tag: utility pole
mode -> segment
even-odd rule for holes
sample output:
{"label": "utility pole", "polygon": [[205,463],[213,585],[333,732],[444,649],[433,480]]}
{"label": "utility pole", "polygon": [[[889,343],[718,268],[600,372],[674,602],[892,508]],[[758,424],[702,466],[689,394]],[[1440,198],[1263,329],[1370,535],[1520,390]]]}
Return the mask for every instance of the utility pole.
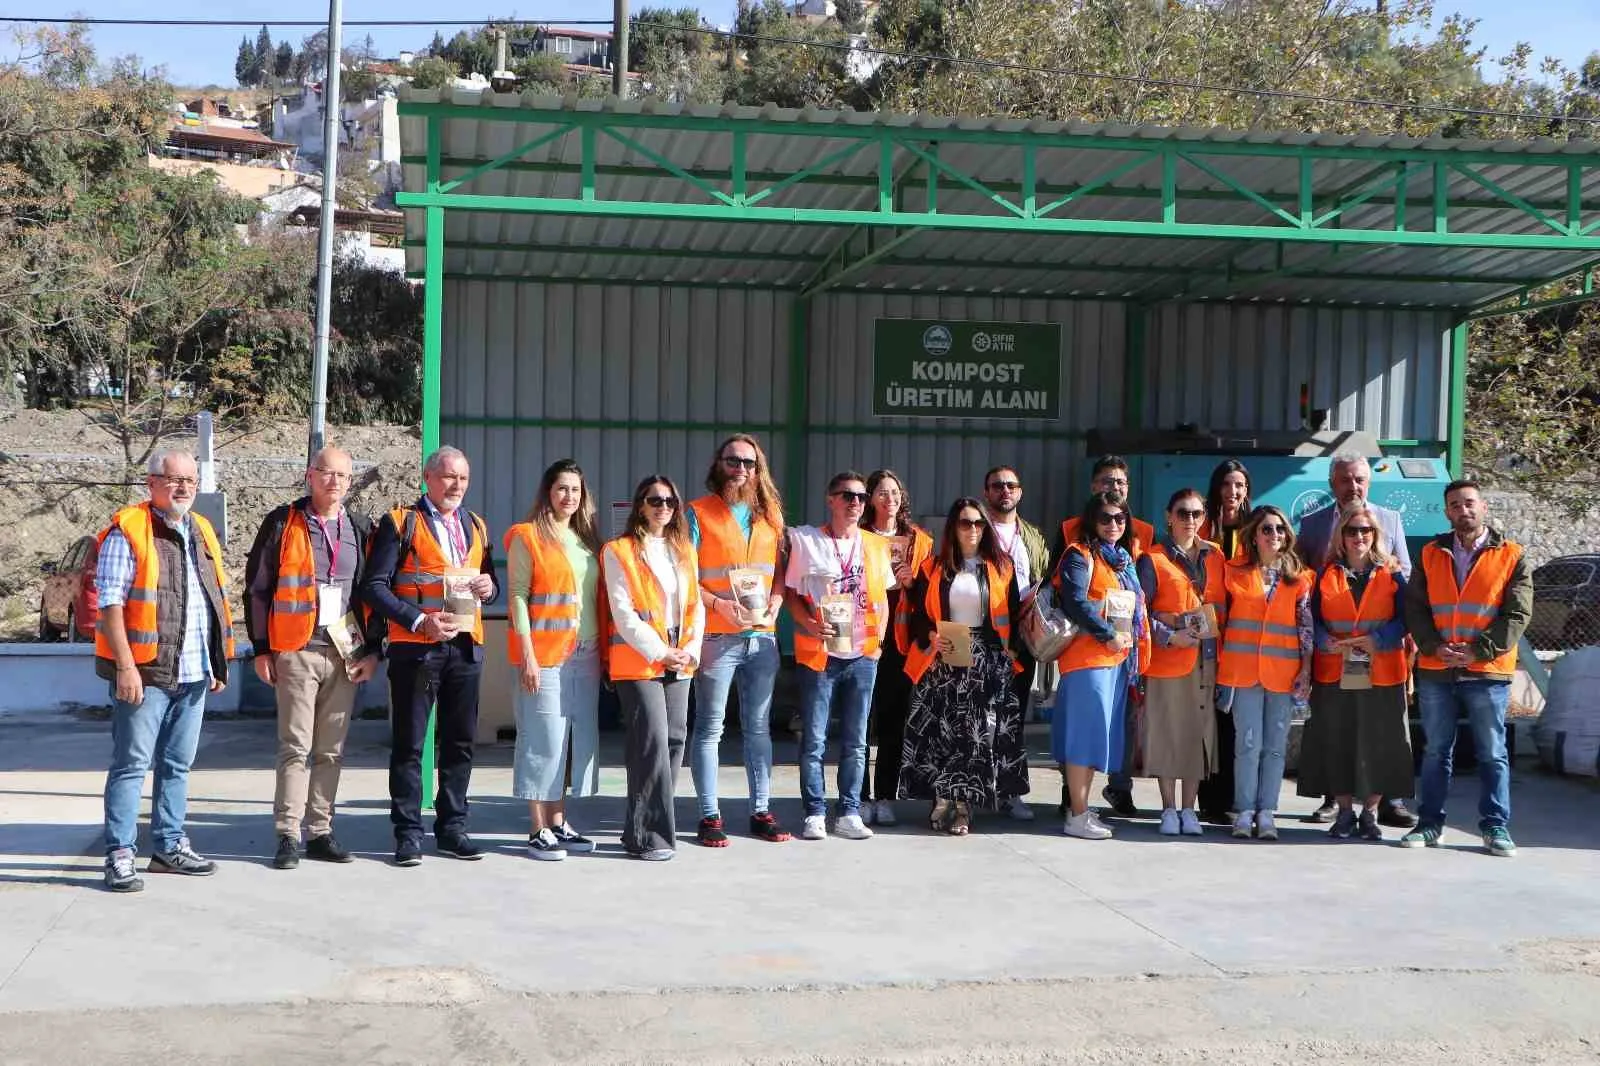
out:
{"label": "utility pole", "polygon": [[341,130],[340,68],[341,60],[342,0],[330,0],[327,39],[327,58],[323,97],[324,115],[324,169],[319,232],[315,346],[312,367],[312,393],[308,447],[308,462],[325,444],[326,402],[337,202],[337,155]]}
{"label": "utility pole", "polygon": [[628,0],[614,0],[614,29],[612,55],[613,94],[619,99],[626,99],[628,94],[629,16]]}

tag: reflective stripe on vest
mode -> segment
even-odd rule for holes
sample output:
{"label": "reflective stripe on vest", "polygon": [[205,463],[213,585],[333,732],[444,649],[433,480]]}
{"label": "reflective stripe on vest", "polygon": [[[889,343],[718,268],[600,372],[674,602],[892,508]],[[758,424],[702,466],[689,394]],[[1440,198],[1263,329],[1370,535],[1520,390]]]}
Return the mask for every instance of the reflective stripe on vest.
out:
{"label": "reflective stripe on vest", "polygon": [[[1129,651],[1116,649],[1105,644],[1084,630],[1079,630],[1058,659],[1058,666],[1062,673],[1073,671],[1118,666],[1128,657]],[[1116,573],[1104,560],[1099,553],[1086,545],[1069,542],[1068,551],[1078,551],[1091,565],[1090,584],[1085,597],[1091,605],[1103,605],[1109,593],[1123,588]],[[1149,664],[1147,639],[1140,642],[1142,663]]]}
{"label": "reflective stripe on vest", "polygon": [[1301,665],[1297,604],[1312,579],[1305,573],[1291,581],[1281,578],[1269,603],[1260,567],[1230,563],[1225,568],[1225,585],[1228,597],[1227,616],[1218,663],[1217,684],[1244,688],[1258,685],[1277,693],[1291,693]]}
{"label": "reflective stripe on vest", "polygon": [[[624,576],[635,615],[642,621],[647,622],[665,644],[672,646],[665,611],[665,594],[654,572],[643,558],[635,538],[625,534],[606,543],[602,550],[603,555],[615,559]],[[665,662],[648,660],[626,640],[608,618],[606,641],[609,646],[608,675],[612,681],[648,680],[662,676],[666,671]],[[681,649],[691,644],[695,636],[693,622],[700,597],[697,569],[694,556],[677,559],[678,579],[682,605],[680,617],[676,620],[679,636],[675,647]],[[692,676],[694,669],[678,671],[678,677]]]}
{"label": "reflective stripe on vest", "polygon": [[[752,514],[751,533],[747,539],[730,507],[719,495],[707,495],[690,502],[699,526],[698,572],[701,585],[718,598],[733,598],[730,576],[732,569],[743,568],[759,572],[770,580],[776,573],[780,535],[762,516]],[[746,631],[741,627],[708,609],[706,619],[707,632],[714,634],[729,634]],[[773,632],[775,624],[755,628],[758,632]]]}
{"label": "reflective stripe on vest", "polygon": [[[545,541],[533,523],[519,523],[509,527],[504,536],[504,545],[509,553],[514,544],[521,542],[530,557],[532,568],[532,585],[525,593],[528,610],[529,633],[535,659],[541,668],[559,666],[569,658],[576,646],[580,625],[581,605],[575,576],[563,546]],[[522,658],[522,642],[509,622],[507,628],[508,653],[511,664],[520,665]]]}
{"label": "reflective stripe on vest", "polygon": [[314,633],[317,607],[317,596],[312,545],[307,522],[302,508],[291,506],[282,533],[278,563],[278,575],[269,610],[268,625],[268,641],[272,652],[290,652],[303,649]]}
{"label": "reflective stripe on vest", "polygon": [[[125,634],[134,663],[142,665],[155,660],[159,643],[158,610],[159,559],[154,544],[154,524],[157,520],[148,501],[118,510],[97,537],[97,552],[113,529],[120,530],[128,544],[134,563],[134,574],[122,611]],[[191,514],[192,529],[198,532],[201,544],[194,557],[204,554],[212,561],[213,573],[220,595],[223,617],[217,619],[224,641],[224,657],[231,658],[235,652],[231,606],[228,600],[226,573],[222,566],[222,549],[209,522],[200,514]],[[115,661],[115,653],[97,623],[95,641],[96,657]]]}
{"label": "reflective stripe on vest", "polygon": [[[863,529],[860,533],[863,572],[867,601],[864,620],[865,634],[861,654],[869,657],[877,654],[881,646],[879,631],[879,610],[887,610],[887,576],[891,568],[890,547],[886,538]],[[794,637],[794,653],[797,662],[819,673],[827,668],[828,653],[822,640],[796,627]],[[824,528],[823,536],[831,536]],[[820,605],[811,604],[813,611]]]}
{"label": "reflective stripe on vest", "polygon": [[[486,530],[477,515],[465,512],[470,520],[469,545],[466,558],[455,568],[434,535],[429,517],[419,506],[414,508],[399,508],[389,512],[398,534],[403,533],[407,511],[415,510],[416,516],[413,542],[402,567],[392,578],[391,590],[396,597],[410,603],[424,613],[439,613],[444,607],[444,573],[452,568],[480,571],[484,557]],[[410,630],[391,619],[388,624],[388,640],[401,643],[434,643],[420,633]],[[476,611],[471,636],[474,642],[481,645],[485,639],[481,607]]]}
{"label": "reflective stripe on vest", "polygon": [[[1001,567],[985,562],[988,599],[987,610],[990,622],[998,633],[1003,648],[1010,648],[1010,621],[1007,595],[1014,577],[1014,567],[1006,560]],[[938,559],[930,558],[924,562],[920,572],[927,578],[927,592],[920,608],[932,624],[930,640],[937,637],[937,623],[943,620],[943,568]],[[919,682],[936,658],[932,646],[913,645],[906,654],[905,672],[914,683]],[[1021,673],[1021,664],[1013,660],[1012,672]],[[908,589],[901,602],[911,599]]]}
{"label": "reflective stripe on vest", "polygon": [[[1156,595],[1148,605],[1149,613],[1182,614],[1196,610],[1204,604],[1210,604],[1216,609],[1219,627],[1225,620],[1225,602],[1226,596],[1224,566],[1220,547],[1213,543],[1204,558],[1206,581],[1203,597],[1197,593],[1185,568],[1168,554],[1163,544],[1157,543],[1147,552],[1156,575]],[[1189,676],[1199,662],[1200,648],[1198,644],[1190,647],[1152,646],[1146,676],[1159,678],[1177,678]]]}
{"label": "reflective stripe on vest", "polygon": [[[1452,553],[1433,541],[1424,545],[1422,559],[1434,624],[1442,639],[1448,643],[1474,643],[1497,616],[1516,567],[1522,556],[1522,547],[1510,541],[1502,541],[1499,545],[1485,548],[1474,561],[1464,587],[1458,587]],[[1511,674],[1516,671],[1517,647],[1490,661],[1474,661],[1464,668],[1470,673]],[[1437,655],[1418,655],[1418,669],[1443,671],[1451,668]]]}
{"label": "reflective stripe on vest", "polygon": [[[1336,639],[1369,634],[1394,619],[1394,600],[1397,586],[1392,573],[1384,569],[1377,569],[1369,580],[1358,608],[1345,569],[1337,564],[1325,568],[1319,580],[1321,624]],[[1371,681],[1374,686],[1387,687],[1405,684],[1409,670],[1405,650],[1398,648],[1374,650],[1371,662]],[[1344,655],[1317,650],[1314,654],[1314,681],[1326,684],[1338,684],[1342,673]]]}

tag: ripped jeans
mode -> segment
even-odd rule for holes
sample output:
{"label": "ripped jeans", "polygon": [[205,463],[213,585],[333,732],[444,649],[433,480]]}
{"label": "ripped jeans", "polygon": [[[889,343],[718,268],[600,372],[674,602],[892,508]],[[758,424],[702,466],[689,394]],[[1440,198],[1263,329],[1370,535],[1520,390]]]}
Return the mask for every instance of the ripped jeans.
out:
{"label": "ripped jeans", "polygon": [[1258,685],[1232,689],[1232,714],[1235,728],[1234,767],[1235,782],[1234,809],[1241,812],[1261,811],[1274,812],[1277,806],[1285,768],[1287,744],[1294,708],[1294,699],[1290,693],[1271,692]]}

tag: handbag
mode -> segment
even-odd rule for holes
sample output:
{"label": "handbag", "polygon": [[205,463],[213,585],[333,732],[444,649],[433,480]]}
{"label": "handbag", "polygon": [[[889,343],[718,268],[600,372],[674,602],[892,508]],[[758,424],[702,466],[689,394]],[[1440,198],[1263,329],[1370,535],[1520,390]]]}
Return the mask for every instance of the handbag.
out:
{"label": "handbag", "polygon": [[1078,627],[1055,605],[1052,591],[1046,581],[1042,580],[1022,596],[1019,622],[1022,638],[1034,658],[1041,663],[1055,662],[1078,633]]}

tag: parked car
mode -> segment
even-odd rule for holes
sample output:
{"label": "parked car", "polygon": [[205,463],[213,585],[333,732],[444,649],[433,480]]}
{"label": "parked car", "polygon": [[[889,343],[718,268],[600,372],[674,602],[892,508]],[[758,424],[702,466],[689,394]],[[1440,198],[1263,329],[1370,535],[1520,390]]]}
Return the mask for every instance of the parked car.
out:
{"label": "parked car", "polygon": [[97,594],[95,584],[97,545],[95,536],[85,536],[77,539],[58,562],[46,562],[42,568],[46,578],[42,592],[39,613],[39,638],[45,641],[66,640],[70,642],[93,641],[97,616]]}
{"label": "parked car", "polygon": [[1535,590],[1533,615],[1527,636],[1536,650],[1568,650],[1600,643],[1600,552],[1559,557],[1535,569],[1533,576]]}

